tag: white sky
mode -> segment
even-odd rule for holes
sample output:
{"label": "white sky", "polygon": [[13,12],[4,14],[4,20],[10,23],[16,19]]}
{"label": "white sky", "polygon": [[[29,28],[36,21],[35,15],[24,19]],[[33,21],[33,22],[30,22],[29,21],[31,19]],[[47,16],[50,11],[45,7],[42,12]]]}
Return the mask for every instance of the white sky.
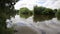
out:
{"label": "white sky", "polygon": [[40,6],[42,6],[54,9],[55,8],[60,8],[60,0],[22,0],[18,1],[15,5],[15,9],[19,9],[23,7],[26,7],[30,9],[31,11],[35,5]]}

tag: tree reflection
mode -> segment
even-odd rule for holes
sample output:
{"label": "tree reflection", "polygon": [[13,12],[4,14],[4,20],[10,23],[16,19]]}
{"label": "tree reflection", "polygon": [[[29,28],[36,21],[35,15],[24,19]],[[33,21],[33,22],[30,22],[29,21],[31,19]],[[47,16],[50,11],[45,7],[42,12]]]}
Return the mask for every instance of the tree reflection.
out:
{"label": "tree reflection", "polygon": [[49,20],[53,18],[55,16],[53,15],[34,15],[33,20],[33,21],[37,22],[40,21]]}
{"label": "tree reflection", "polygon": [[20,14],[20,17],[23,18],[27,19],[29,17],[33,15],[31,14]]}

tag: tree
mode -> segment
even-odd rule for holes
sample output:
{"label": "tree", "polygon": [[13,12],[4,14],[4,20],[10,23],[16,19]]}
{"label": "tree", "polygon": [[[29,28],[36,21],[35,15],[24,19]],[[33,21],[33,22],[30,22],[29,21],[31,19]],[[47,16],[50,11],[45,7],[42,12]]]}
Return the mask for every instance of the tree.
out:
{"label": "tree", "polygon": [[57,19],[60,20],[60,9],[58,9],[55,15],[56,15]]}
{"label": "tree", "polygon": [[45,7],[41,7],[40,5],[40,7],[36,6],[34,8],[34,14],[38,15],[41,14],[42,14],[42,13],[45,9]]}
{"label": "tree", "polygon": [[15,9],[14,11],[14,7],[15,3],[19,0],[0,0],[0,34],[10,34],[6,32],[7,28],[6,23],[6,19],[10,18],[10,16],[14,16],[16,13]]}
{"label": "tree", "polygon": [[57,11],[57,9],[54,9],[53,12],[56,13]]}
{"label": "tree", "polygon": [[52,9],[48,8],[46,8],[42,13],[46,15],[53,15],[54,14],[55,15]]}
{"label": "tree", "polygon": [[20,9],[19,13],[24,14],[28,14],[29,10],[28,8],[24,7]]}
{"label": "tree", "polygon": [[32,15],[32,11],[25,7],[21,8],[20,7],[19,13],[20,17],[27,18]]}
{"label": "tree", "polygon": [[28,15],[32,14],[32,11],[25,7],[21,8],[20,7],[19,14],[30,14]]}

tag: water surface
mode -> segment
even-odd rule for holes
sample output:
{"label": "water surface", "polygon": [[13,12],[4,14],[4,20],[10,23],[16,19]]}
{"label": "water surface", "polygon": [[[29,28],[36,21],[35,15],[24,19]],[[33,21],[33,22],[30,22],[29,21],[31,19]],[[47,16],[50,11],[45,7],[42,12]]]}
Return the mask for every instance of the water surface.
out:
{"label": "water surface", "polygon": [[[15,16],[15,18],[13,17],[11,18],[12,23],[11,24],[13,25],[14,24],[14,29],[16,29],[16,30],[19,31],[14,34],[60,34],[60,21],[59,20],[57,20],[57,18],[54,17],[54,16],[43,16],[43,15],[40,15],[40,16],[39,15],[34,15],[34,16],[33,15],[32,16],[27,16],[27,17],[25,16],[25,17],[22,17],[18,15]],[[26,17],[26,18],[25,17]]]}

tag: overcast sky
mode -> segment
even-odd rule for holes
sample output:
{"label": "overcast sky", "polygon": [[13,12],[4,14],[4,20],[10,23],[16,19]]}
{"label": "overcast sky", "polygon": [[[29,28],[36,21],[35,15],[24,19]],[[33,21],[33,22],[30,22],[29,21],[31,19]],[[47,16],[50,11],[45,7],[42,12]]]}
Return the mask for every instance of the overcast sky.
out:
{"label": "overcast sky", "polygon": [[60,8],[60,0],[22,0],[18,1],[15,5],[15,9],[19,9],[23,7],[26,7],[30,9],[31,11],[35,5],[40,6],[42,6],[54,9],[55,8]]}

